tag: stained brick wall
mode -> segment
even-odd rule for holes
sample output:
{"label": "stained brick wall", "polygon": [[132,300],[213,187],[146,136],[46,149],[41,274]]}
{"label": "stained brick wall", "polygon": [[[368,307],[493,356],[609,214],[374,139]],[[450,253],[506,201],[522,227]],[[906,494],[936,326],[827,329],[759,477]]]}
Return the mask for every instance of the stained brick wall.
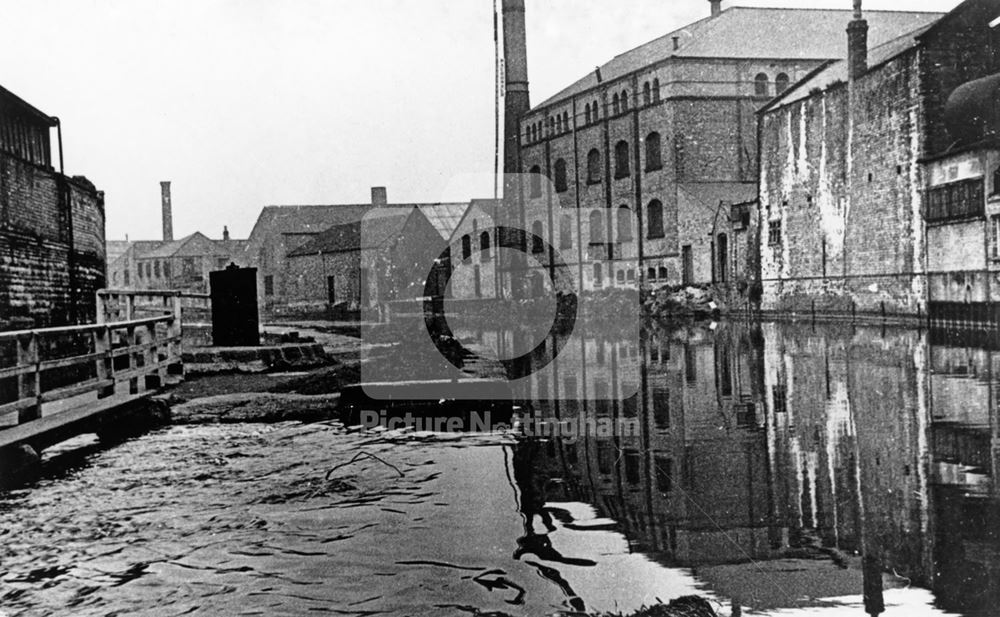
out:
{"label": "stained brick wall", "polygon": [[66,178],[50,170],[7,155],[0,154],[0,328],[60,325],[93,321],[94,315],[95,291],[105,286],[104,206],[102,193],[84,178]]}

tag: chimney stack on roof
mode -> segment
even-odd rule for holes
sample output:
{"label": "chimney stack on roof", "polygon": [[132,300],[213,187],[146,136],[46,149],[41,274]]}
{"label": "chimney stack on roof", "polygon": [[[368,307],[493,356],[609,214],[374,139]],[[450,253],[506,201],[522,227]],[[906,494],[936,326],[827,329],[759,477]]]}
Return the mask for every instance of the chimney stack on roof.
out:
{"label": "chimney stack on roof", "polygon": [[384,207],[388,205],[387,196],[387,191],[386,187],[371,187],[371,202],[373,207]]}
{"label": "chimney stack on roof", "polygon": [[722,5],[722,0],[710,0],[711,10],[711,16],[716,17],[720,15],[722,11],[721,3]]}
{"label": "chimney stack on roof", "polygon": [[230,239],[230,234],[227,226],[224,225],[223,234],[223,240],[225,241],[229,241]]}
{"label": "chimney stack on roof", "polygon": [[863,18],[862,5],[862,0],[854,0],[854,10],[853,19],[848,26],[847,30],[848,36],[848,70],[850,80],[855,80],[867,71],[868,41],[868,22]]}
{"label": "chimney stack on roof", "polygon": [[164,241],[173,241],[172,218],[172,209],[170,185],[170,181],[161,181],[161,199],[162,221],[162,236]]}

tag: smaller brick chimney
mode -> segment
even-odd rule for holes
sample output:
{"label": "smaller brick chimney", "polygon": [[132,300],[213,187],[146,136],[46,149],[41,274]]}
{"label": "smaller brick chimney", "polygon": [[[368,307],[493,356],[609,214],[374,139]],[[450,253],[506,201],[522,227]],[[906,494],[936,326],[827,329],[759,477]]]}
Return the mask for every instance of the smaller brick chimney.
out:
{"label": "smaller brick chimney", "polygon": [[721,3],[722,5],[722,0],[710,0],[711,10],[711,16],[716,17],[720,15],[722,11]]}
{"label": "smaller brick chimney", "polygon": [[387,196],[387,191],[386,187],[371,187],[371,202],[373,207],[384,207],[388,205]]}
{"label": "smaller brick chimney", "polygon": [[173,241],[172,218],[172,205],[171,198],[170,181],[161,181],[161,199],[162,221],[162,235],[164,241]]}
{"label": "smaller brick chimney", "polygon": [[230,234],[227,226],[224,226],[223,233],[223,240],[225,241],[229,241],[230,239]]}
{"label": "smaller brick chimney", "polygon": [[862,11],[862,0],[854,0],[854,12],[853,19],[849,24],[847,29],[848,37],[848,64],[849,78],[854,81],[867,71],[868,39],[868,22],[864,19]]}

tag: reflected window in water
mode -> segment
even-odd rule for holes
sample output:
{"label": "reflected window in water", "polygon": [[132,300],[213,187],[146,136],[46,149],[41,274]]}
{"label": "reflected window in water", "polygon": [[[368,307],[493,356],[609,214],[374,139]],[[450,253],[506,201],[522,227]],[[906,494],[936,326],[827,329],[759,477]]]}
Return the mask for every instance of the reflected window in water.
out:
{"label": "reflected window in water", "polygon": [[669,429],[671,424],[670,411],[670,389],[664,386],[661,385],[653,387],[652,397],[654,422],[657,428],[662,429]]}
{"label": "reflected window in water", "polygon": [[657,488],[661,493],[668,494],[672,492],[673,474],[673,460],[663,455],[655,455],[655,473],[657,481]]}
{"label": "reflected window in water", "polygon": [[607,438],[598,440],[597,447],[598,470],[601,475],[611,475],[614,468],[617,456],[613,443]]}
{"label": "reflected window in water", "polygon": [[[638,413],[638,402],[639,398],[637,393],[624,400],[622,404],[622,410],[623,416],[631,418],[637,417]],[[625,384],[624,387],[628,392],[636,389],[634,385]]]}
{"label": "reflected window in water", "polygon": [[783,385],[776,385],[772,387],[773,402],[773,406],[775,413],[786,413],[787,409],[787,387]]}
{"label": "reflected window in water", "polygon": [[635,450],[625,450],[624,454],[625,470],[625,475],[627,483],[631,485],[637,485],[641,482],[640,471],[640,463],[641,461],[639,453]]}
{"label": "reflected window in water", "polygon": [[694,383],[697,379],[697,372],[695,348],[689,344],[685,344],[684,350],[685,372],[685,378],[688,383]]}

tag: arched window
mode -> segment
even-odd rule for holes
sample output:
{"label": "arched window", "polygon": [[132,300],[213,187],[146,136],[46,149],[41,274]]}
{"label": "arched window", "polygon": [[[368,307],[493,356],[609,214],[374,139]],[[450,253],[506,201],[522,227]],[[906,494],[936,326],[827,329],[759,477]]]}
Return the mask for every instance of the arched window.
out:
{"label": "arched window", "polygon": [[537,220],[532,223],[532,237],[531,239],[532,253],[544,253],[544,231],[542,222]]}
{"label": "arched window", "polygon": [[754,80],[754,90],[756,96],[768,96],[768,76],[764,73],[758,73]]}
{"label": "arched window", "polygon": [[556,133],[562,133],[563,131],[563,120],[562,116],[557,114],[556,119]]}
{"label": "arched window", "polygon": [[627,142],[623,140],[617,143],[615,147],[615,179],[626,177],[630,175],[629,152],[629,147]]}
{"label": "arched window", "polygon": [[790,80],[788,75],[784,73],[779,73],[775,79],[775,86],[776,94],[780,94],[788,88]]}
{"label": "arched window", "polygon": [[595,210],[590,213],[589,219],[590,241],[590,245],[599,245],[605,243],[605,238],[603,224],[604,212],[601,210]]}
{"label": "arched window", "polygon": [[654,78],[653,83],[653,102],[657,104],[660,100],[660,83],[658,78]]}
{"label": "arched window", "polygon": [[635,282],[636,276],[636,271],[633,269],[629,269],[626,273],[627,279],[630,283]]}
{"label": "arched window", "polygon": [[659,266],[658,271],[658,279],[666,281],[668,278],[668,271],[666,267],[664,266]]}
{"label": "arched window", "polygon": [[591,107],[589,103],[588,102],[585,106],[585,123],[590,125],[591,121]]}
{"label": "arched window", "polygon": [[618,93],[614,93],[612,101],[612,113],[617,115],[620,111],[620,98]]}
{"label": "arched window", "polygon": [[597,100],[595,100],[592,105],[593,120],[596,122],[599,120],[599,109]]}
{"label": "arched window", "polygon": [[645,144],[646,172],[662,169],[661,138],[659,132],[652,132],[646,136]]}
{"label": "arched window", "polygon": [[573,244],[572,237],[573,239],[572,230],[573,221],[571,215],[563,215],[560,220],[560,249],[567,249],[572,248]]}
{"label": "arched window", "polygon": [[465,260],[469,259],[471,256],[471,238],[469,234],[464,234],[461,239],[462,249],[462,259]]}
{"label": "arched window", "polygon": [[616,279],[618,283],[624,283],[625,279],[625,271],[623,270],[618,270],[616,274]]}
{"label": "arched window", "polygon": [[623,112],[628,111],[629,107],[629,96],[627,91],[623,89],[622,93],[621,102],[622,110]]}
{"label": "arched window", "polygon": [[627,206],[623,205],[617,209],[617,217],[618,239],[619,242],[633,241],[632,216],[631,210]]}
{"label": "arched window", "polygon": [[602,174],[601,167],[601,156],[600,151],[595,148],[590,150],[587,157],[587,182],[591,184],[600,182]]}
{"label": "arched window", "polygon": [[530,169],[530,197],[540,197],[542,193],[542,178],[540,166],[536,165]]}
{"label": "arched window", "polygon": [[647,237],[652,239],[664,237],[663,209],[662,203],[658,200],[654,199],[647,205]]}
{"label": "arched window", "polygon": [[656,268],[654,267],[649,267],[647,271],[647,279],[650,280],[656,280],[657,277],[656,272]]}
{"label": "arched window", "polygon": [[568,112],[564,111],[563,114],[563,125],[565,129],[568,133],[571,129]]}
{"label": "arched window", "polygon": [[643,84],[643,103],[648,106],[651,102],[651,87],[648,81]]}
{"label": "arched window", "polygon": [[490,248],[491,250],[491,239],[488,231],[483,231],[480,235],[480,242],[481,262],[489,262],[491,258]]}
{"label": "arched window", "polygon": [[600,287],[603,285],[601,265],[600,263],[593,263],[593,271],[594,287]]}
{"label": "arched window", "polygon": [[567,167],[565,159],[559,158],[554,165],[554,178],[555,190],[558,192],[564,192],[568,189],[567,176]]}

